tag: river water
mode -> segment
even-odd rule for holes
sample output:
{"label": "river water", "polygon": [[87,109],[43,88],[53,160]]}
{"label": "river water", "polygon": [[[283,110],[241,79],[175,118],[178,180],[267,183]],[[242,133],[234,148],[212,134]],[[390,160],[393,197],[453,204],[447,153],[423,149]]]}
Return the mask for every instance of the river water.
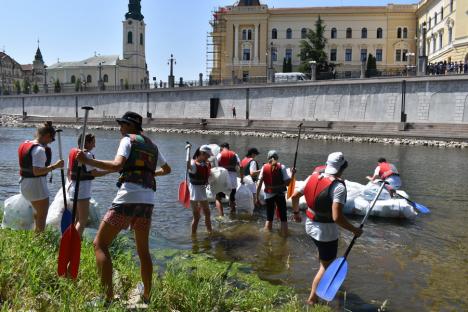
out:
{"label": "river water", "polygon": [[[350,164],[344,175],[348,180],[365,183],[365,176],[370,174],[375,167],[377,158],[383,156],[396,164],[401,173],[405,191],[415,200],[431,208],[432,214],[418,217],[412,221],[371,218],[366,224],[363,235],[357,242],[348,259],[349,267],[346,280],[332,307],[354,311],[375,311],[387,299],[390,311],[466,311],[468,304],[466,285],[468,281],[468,176],[464,165],[468,163],[468,154],[466,150],[317,141],[303,141],[299,150],[298,165],[298,180],[304,180],[313,167],[322,163],[330,152],[342,151]],[[306,298],[312,278],[318,266],[315,247],[304,231],[304,224],[290,224],[291,235],[286,239],[280,237],[276,232],[266,233],[261,230],[264,220],[262,216],[249,220],[237,220],[220,224],[215,222],[215,229],[220,233],[212,238],[207,237],[203,223],[200,224],[198,238],[194,240],[190,235],[191,210],[184,209],[176,202],[178,185],[184,177],[184,142],[189,141],[195,146],[207,143],[221,143],[227,140],[242,157],[248,147],[255,146],[261,151],[260,162],[264,158],[268,149],[277,149],[282,162],[289,166],[292,162],[296,141],[288,139],[265,139],[249,137],[233,137],[169,134],[150,134],[173,169],[173,174],[158,179],[158,185],[151,243],[153,248],[167,248],[190,249],[211,254],[221,260],[233,260],[248,263],[260,277],[273,283],[293,286],[302,299]],[[21,141],[32,137],[35,129],[0,128],[0,201],[18,192],[17,146]],[[114,174],[95,180],[93,190],[94,198],[99,202],[102,215],[110,204],[116,192],[115,182],[118,177]],[[113,159],[121,134],[117,132],[96,131],[97,145],[95,152],[97,159]],[[64,130],[62,137],[65,152],[77,143],[78,130]],[[351,238],[351,234],[341,231],[339,255],[343,253]],[[56,171],[50,188],[53,197],[60,185],[60,173]],[[52,145],[55,159],[57,156],[57,143]],[[349,217],[354,223],[358,223],[361,217]],[[213,207],[212,214],[217,215]]]}

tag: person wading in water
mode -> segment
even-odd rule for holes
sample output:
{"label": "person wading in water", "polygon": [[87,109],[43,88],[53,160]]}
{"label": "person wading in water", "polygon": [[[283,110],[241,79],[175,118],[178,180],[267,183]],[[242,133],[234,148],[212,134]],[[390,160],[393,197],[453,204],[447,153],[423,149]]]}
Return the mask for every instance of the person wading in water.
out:
{"label": "person wading in water", "polygon": [[63,168],[64,164],[64,160],[59,160],[51,166],[52,155],[51,148],[47,145],[54,141],[56,132],[50,120],[41,127],[37,129],[35,139],[31,141],[27,140],[19,145],[18,153],[20,172],[20,192],[26,200],[30,201],[34,209],[35,231],[37,233],[43,232],[45,228],[49,205],[49,198],[50,194],[48,189],[46,176],[50,172],[56,169]]}
{"label": "person wading in water", "polygon": [[126,229],[130,226],[134,231],[137,251],[140,260],[142,281],[144,286],[142,298],[143,303],[149,303],[152,279],[153,267],[149,250],[149,235],[154,204],[154,193],[156,189],[155,177],[169,174],[171,170],[164,157],[155,144],[147,137],[142,134],[142,117],[135,112],[126,112],[122,118],[117,119],[122,137],[114,160],[97,160],[86,157],[85,153],[81,151],[77,154],[78,161],[102,170],[121,172],[117,185],[119,189],[111,207],[105,215],[100,225],[98,232],[94,241],[96,260],[102,283],[106,293],[106,303],[111,303],[114,295],[112,281],[112,262],[109,247],[120,231]]}

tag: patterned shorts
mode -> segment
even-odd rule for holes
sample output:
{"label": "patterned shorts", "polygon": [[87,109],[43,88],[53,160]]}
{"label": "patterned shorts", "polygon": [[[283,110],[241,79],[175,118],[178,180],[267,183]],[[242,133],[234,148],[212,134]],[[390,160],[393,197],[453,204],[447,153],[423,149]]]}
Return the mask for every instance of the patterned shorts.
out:
{"label": "patterned shorts", "polygon": [[112,204],[112,207],[108,210],[103,219],[103,221],[121,230],[128,229],[130,225],[132,230],[148,230],[151,226],[151,219],[154,205],[150,204]]}

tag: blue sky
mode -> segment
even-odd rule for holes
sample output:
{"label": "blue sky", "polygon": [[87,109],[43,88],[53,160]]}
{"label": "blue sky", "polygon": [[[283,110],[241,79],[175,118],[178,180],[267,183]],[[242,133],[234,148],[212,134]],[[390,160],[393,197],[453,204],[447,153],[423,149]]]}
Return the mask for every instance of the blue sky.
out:
{"label": "blue sky", "polygon": [[[2,15],[0,22],[0,48],[23,64],[32,62],[36,50],[38,37],[45,62],[49,65],[56,62],[58,57],[62,61],[71,61],[84,59],[97,53],[104,54],[122,54],[122,21],[127,10],[128,0],[81,0],[77,1],[63,0],[0,0]],[[172,52],[177,60],[175,75],[189,80],[197,78],[200,72],[206,74],[206,34],[210,29],[208,22],[214,7],[234,4],[235,0],[174,0],[170,1],[156,0],[142,0],[142,9],[147,27],[146,55],[151,77],[166,80],[168,73],[167,61]],[[273,7],[333,6],[346,5],[384,5],[388,3],[415,3],[417,0],[280,0],[265,0],[261,2]]]}

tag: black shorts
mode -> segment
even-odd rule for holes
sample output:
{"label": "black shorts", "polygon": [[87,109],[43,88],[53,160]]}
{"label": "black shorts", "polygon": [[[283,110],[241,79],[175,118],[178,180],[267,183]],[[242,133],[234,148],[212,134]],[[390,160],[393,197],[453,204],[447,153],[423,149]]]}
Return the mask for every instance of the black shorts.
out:
{"label": "black shorts", "polygon": [[273,221],[275,213],[275,208],[279,209],[280,218],[281,222],[287,222],[287,210],[286,199],[284,194],[278,194],[271,198],[267,199],[266,198],[267,216],[267,221]]}
{"label": "black shorts", "polygon": [[[229,197],[229,201],[231,202],[235,202],[236,189],[232,189],[230,194]],[[218,193],[217,196],[218,198],[222,198],[226,196],[226,194],[222,192]]]}
{"label": "black shorts", "polygon": [[312,241],[313,239],[315,245],[317,246],[319,254],[319,259],[325,261],[331,261],[335,259],[337,255],[338,245],[338,240],[331,241],[327,242],[324,242],[318,241],[312,238]]}

